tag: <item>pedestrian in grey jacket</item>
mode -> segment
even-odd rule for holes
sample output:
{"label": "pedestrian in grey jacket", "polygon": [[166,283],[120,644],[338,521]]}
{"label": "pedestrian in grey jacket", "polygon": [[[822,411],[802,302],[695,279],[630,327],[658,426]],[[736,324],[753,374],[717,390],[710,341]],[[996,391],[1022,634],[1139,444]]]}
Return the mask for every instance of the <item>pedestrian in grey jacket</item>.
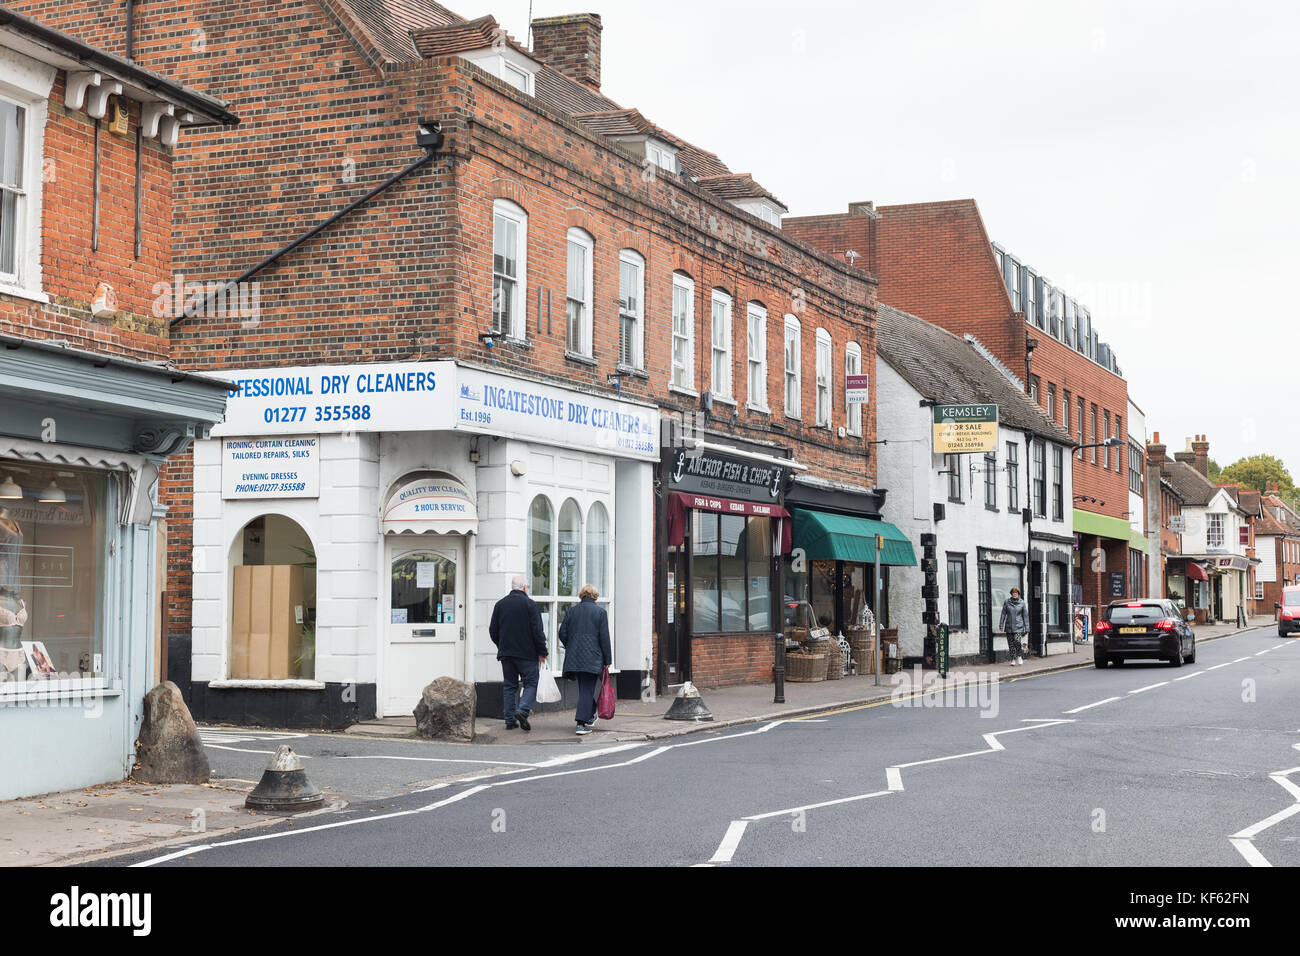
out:
{"label": "pedestrian in grey jacket", "polygon": [[1022,650],[1024,635],[1029,631],[1029,622],[1027,606],[1022,599],[1019,588],[1012,588],[1009,597],[1002,607],[999,629],[1005,633],[1007,638],[1011,666],[1023,665]]}
{"label": "pedestrian in grey jacket", "polygon": [[578,680],[579,689],[576,713],[576,733],[581,736],[590,733],[596,721],[596,683],[606,667],[610,666],[612,658],[607,612],[596,603],[599,593],[595,587],[589,584],[582,587],[579,593],[580,603],[566,612],[559,631],[559,640],[565,649],[563,677]]}

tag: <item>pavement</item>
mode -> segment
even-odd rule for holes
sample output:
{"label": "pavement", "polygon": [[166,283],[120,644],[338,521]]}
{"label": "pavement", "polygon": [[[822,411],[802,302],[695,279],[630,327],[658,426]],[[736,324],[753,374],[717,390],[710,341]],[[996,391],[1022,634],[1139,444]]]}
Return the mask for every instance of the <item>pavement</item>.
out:
{"label": "pavement", "polygon": [[[699,722],[666,721],[662,718],[672,701],[668,696],[648,701],[619,701],[615,720],[598,723],[594,733],[576,738],[572,716],[566,712],[535,714],[531,732],[505,730],[501,721],[479,720],[474,744],[433,743],[415,738],[413,717],[367,721],[339,735],[226,727],[200,728],[213,768],[213,780],[204,786],[139,784],[131,781],[0,803],[0,866],[76,865],[268,826],[284,818],[245,810],[242,804],[278,743],[287,742],[304,758],[309,775],[328,796],[326,808],[293,819],[336,813],[361,802],[385,809],[385,801],[458,783],[589,761],[643,742],[867,706],[967,681],[1004,683],[1092,665],[1092,645],[1082,645],[1065,654],[1029,659],[1021,666],[994,665],[954,668],[945,686],[934,671],[907,670],[893,675],[866,675],[813,683],[786,682],[784,703],[774,704],[771,683],[703,690],[703,699],[715,720]],[[1243,632],[1232,625],[1196,627],[1199,644]],[[1272,618],[1255,618],[1250,628],[1272,625]]]}

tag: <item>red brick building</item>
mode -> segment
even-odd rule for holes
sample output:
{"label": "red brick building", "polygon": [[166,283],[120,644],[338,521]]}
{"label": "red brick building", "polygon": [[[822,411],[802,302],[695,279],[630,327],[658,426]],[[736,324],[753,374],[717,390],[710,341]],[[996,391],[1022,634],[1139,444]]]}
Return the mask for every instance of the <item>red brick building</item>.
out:
{"label": "red brick building", "polygon": [[[431,674],[455,674],[488,689],[501,681],[486,621],[516,572],[528,577],[558,670],[557,623],[585,579],[596,580],[610,608],[620,692],[639,694],[646,680],[711,684],[771,679],[782,586],[781,548],[798,507],[879,516],[865,443],[874,433],[874,402],[848,410],[843,377],[874,366],[875,278],[782,232],[782,204],[750,177],[601,92],[599,17],[587,14],[536,21],[531,51],[487,17],[468,21],[434,2],[261,3],[257,8],[212,0],[136,8],[135,55],[226,96],[245,119],[233,137],[188,134],[176,168],[175,266],[187,282],[232,280],[343,209],[351,211],[238,286],[234,309],[190,296],[173,322],[173,359],[187,368],[221,372],[242,383],[220,435],[168,476],[178,524],[169,555],[173,670],[199,715],[236,720],[337,725],[369,714],[407,712]],[[235,567],[302,565],[301,645],[286,677],[239,673],[240,636],[231,620]],[[226,487],[236,443],[311,439],[292,495],[267,498],[257,477]],[[29,3],[98,41],[121,46],[125,30],[120,6]],[[407,500],[432,495],[459,520],[435,527],[408,513]],[[378,395],[378,390],[412,389],[409,402]]]}
{"label": "red brick building", "polygon": [[5,742],[0,800],[121,780],[133,766],[146,693],[158,682],[161,654],[161,600],[166,507],[155,491],[160,468],[223,417],[225,385],[169,367],[167,318],[154,309],[155,283],[169,275],[174,143],[181,127],[210,126],[216,139],[237,120],[223,102],[7,9],[0,11],[0,410],[0,734]]}
{"label": "red brick building", "polygon": [[[992,242],[973,199],[876,207],[869,203],[852,203],[847,214],[786,218],[785,230],[837,256],[856,251],[859,266],[872,262],[879,275],[879,301],[919,316],[957,334],[973,336],[996,357],[1045,411],[1084,446],[1114,440],[1117,447],[1089,447],[1076,452],[1073,463],[1075,580],[1083,591],[1077,605],[1097,610],[1116,597],[1127,597],[1131,580],[1142,580],[1146,537],[1130,528],[1125,418],[1128,406],[1127,385],[1110,348],[1100,341],[1087,308],[1004,248]],[[865,248],[874,232],[876,247]]]}
{"label": "red brick building", "polygon": [[[1160,435],[1157,431],[1146,445],[1145,456],[1147,524],[1150,538],[1158,547],[1159,560],[1151,559],[1148,568],[1148,593],[1169,597],[1180,602],[1186,602],[1188,595],[1185,578],[1186,571],[1182,562],[1178,560],[1183,553],[1182,540],[1185,519],[1182,513],[1183,497],[1162,473],[1161,466],[1167,459],[1167,446],[1161,442]],[[1159,491],[1158,496],[1152,493],[1157,487]],[[1170,564],[1172,559],[1174,566],[1171,572]],[[1171,573],[1176,579],[1171,583]]]}

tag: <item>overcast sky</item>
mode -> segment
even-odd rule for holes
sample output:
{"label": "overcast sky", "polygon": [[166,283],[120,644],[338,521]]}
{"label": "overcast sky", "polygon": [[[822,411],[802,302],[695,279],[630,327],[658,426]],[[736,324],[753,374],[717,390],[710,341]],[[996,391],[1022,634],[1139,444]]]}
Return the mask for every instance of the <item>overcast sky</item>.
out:
{"label": "overcast sky", "polygon": [[[1294,446],[1289,405],[1300,363],[1287,367],[1298,309],[1284,294],[1283,277],[1300,275],[1300,140],[1296,96],[1300,86],[1300,7],[1287,3],[1116,2],[999,0],[860,4],[815,0],[733,3],[714,0],[533,0],[533,16],[590,11],[603,16],[602,90],[680,136],[717,153],[736,172],[749,172],[799,215],[840,212],[855,199],[887,204],[974,197],[992,237],[1090,307],[1098,334],[1115,349],[1132,397],[1173,452],[1195,433],[1206,433],[1220,465],[1260,451],[1280,456],[1300,481],[1300,447]],[[447,0],[463,16],[492,12],[512,34],[526,36],[529,0]]]}

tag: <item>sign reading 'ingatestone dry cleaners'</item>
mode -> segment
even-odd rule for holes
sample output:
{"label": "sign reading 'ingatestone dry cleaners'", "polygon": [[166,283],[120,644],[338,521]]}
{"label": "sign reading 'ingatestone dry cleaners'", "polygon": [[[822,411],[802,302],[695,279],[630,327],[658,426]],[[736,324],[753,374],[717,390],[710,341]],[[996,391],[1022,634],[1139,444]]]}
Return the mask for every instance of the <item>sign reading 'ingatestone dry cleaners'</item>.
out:
{"label": "sign reading 'ingatestone dry cleaners'", "polygon": [[700,493],[725,498],[779,503],[784,493],[785,481],[790,469],[778,465],[750,461],[706,450],[680,447],[673,449],[668,462],[670,488],[674,491]]}
{"label": "sign reading 'ingatestone dry cleaners'", "polygon": [[933,409],[933,437],[935,454],[995,453],[998,449],[998,406],[994,404],[967,404],[963,405],[936,405]]}

